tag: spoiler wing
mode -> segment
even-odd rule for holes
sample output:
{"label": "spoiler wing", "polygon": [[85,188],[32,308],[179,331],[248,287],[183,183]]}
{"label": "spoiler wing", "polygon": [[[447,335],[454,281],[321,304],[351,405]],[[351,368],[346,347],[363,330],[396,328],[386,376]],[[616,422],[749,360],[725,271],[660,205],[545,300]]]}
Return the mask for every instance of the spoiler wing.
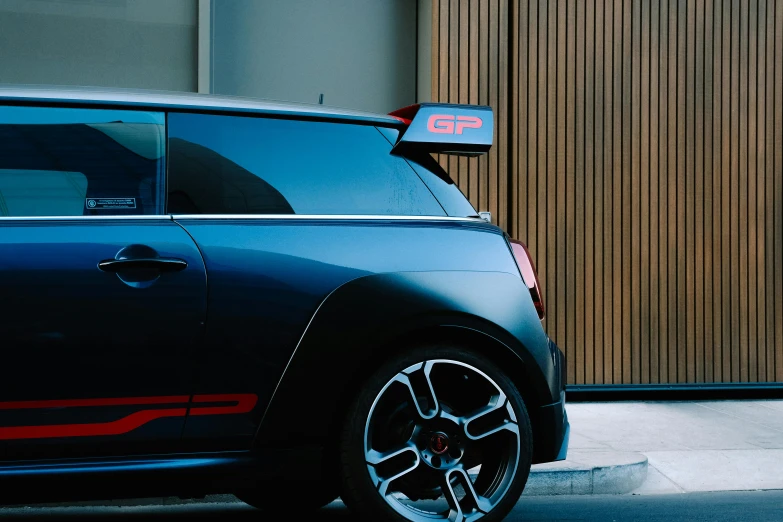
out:
{"label": "spoiler wing", "polygon": [[487,106],[456,104],[421,103],[413,105],[391,112],[390,115],[403,122],[405,126],[392,150],[401,154],[413,152],[439,153],[464,156],[475,156],[487,153],[493,143],[494,121],[492,109]]}

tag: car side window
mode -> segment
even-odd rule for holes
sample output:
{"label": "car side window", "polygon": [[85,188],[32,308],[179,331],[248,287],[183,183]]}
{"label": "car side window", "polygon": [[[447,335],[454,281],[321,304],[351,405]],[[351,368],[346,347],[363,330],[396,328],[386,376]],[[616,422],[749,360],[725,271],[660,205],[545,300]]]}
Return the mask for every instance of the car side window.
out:
{"label": "car side window", "polygon": [[178,214],[298,214],[321,215],[417,215],[444,216],[445,212],[430,191],[404,159],[391,155],[391,145],[373,126],[270,118],[182,113],[169,113],[169,147],[168,212]]}
{"label": "car side window", "polygon": [[165,114],[156,112],[73,108],[0,106],[0,217],[93,216],[163,214],[165,130]]}
{"label": "car side window", "polygon": [[[463,217],[476,217],[478,213],[459,188],[429,152],[412,152],[405,155],[405,158],[441,204],[448,216]],[[396,143],[400,133],[397,129],[378,127],[379,132],[384,135],[391,144]]]}

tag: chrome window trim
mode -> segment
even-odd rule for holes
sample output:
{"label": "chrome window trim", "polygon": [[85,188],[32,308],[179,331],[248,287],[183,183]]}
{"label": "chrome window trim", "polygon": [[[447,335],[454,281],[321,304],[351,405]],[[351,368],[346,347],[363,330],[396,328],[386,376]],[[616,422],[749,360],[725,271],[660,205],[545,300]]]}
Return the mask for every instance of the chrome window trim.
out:
{"label": "chrome window trim", "polygon": [[117,215],[95,216],[0,216],[0,222],[5,221],[69,221],[92,220],[176,220],[180,219],[197,220],[318,220],[391,221],[451,221],[477,223],[486,223],[483,219],[476,217],[430,216],[369,215],[322,215],[264,214],[168,214],[164,215]]}
{"label": "chrome window trim", "polygon": [[57,221],[104,220],[172,220],[172,215],[107,215],[105,216],[17,216],[0,216],[0,222],[5,221]]}
{"label": "chrome window trim", "polygon": [[455,221],[477,223],[484,223],[484,220],[479,218],[444,216],[415,216],[393,215],[328,215],[316,214],[312,215],[300,214],[272,214],[270,215],[262,214],[199,214],[193,215],[189,214],[173,214],[172,217],[175,220],[185,219],[196,220],[238,219],[243,220],[346,220],[365,221],[369,220],[378,221],[388,220],[403,221]]}

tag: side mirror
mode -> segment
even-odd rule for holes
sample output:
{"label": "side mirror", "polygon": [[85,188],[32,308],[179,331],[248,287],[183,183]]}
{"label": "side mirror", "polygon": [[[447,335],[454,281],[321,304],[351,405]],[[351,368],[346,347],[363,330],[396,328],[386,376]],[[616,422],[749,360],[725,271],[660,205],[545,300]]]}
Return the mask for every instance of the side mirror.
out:
{"label": "side mirror", "polygon": [[479,216],[487,222],[489,223],[493,223],[492,222],[491,212],[483,211],[485,212],[479,212]]}

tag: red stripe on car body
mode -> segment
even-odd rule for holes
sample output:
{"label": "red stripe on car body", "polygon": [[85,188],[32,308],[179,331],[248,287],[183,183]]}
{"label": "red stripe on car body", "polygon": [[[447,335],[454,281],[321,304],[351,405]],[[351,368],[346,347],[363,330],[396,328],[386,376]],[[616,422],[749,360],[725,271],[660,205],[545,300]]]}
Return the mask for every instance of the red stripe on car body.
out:
{"label": "red stripe on car body", "polygon": [[180,396],[143,397],[121,398],[107,398],[85,399],[59,400],[20,401],[4,402],[0,402],[0,410],[31,409],[58,408],[83,407],[112,406],[135,405],[166,404],[173,404],[188,403],[190,398],[187,394]]}
{"label": "red stripe on car body", "polygon": [[[210,395],[195,395],[190,402],[188,396],[175,396],[92,399],[26,401],[0,402],[0,410],[122,406],[162,404],[190,404],[189,413],[187,407],[165,408],[137,411],[115,421],[96,423],[0,427],[0,440],[11,440],[97,436],[114,436],[126,434],[158,419],[165,418],[184,417],[188,415],[217,415],[250,413],[256,405],[258,400],[257,394],[212,394]],[[225,406],[201,406],[202,403],[234,402],[237,404]]]}
{"label": "red stripe on car body", "polygon": [[170,417],[185,417],[187,408],[176,408],[172,409],[145,410],[131,414],[119,420],[103,423],[31,426],[11,427],[0,427],[0,440],[13,440],[70,437],[99,436],[114,436],[128,433],[156,419]]}
{"label": "red stripe on car body", "polygon": [[190,415],[209,415],[232,414],[248,413],[253,410],[257,402],[258,398],[256,394],[225,394],[221,395],[195,395],[192,402],[194,403],[215,402],[238,402],[233,406],[217,406],[209,407],[191,406]]}

